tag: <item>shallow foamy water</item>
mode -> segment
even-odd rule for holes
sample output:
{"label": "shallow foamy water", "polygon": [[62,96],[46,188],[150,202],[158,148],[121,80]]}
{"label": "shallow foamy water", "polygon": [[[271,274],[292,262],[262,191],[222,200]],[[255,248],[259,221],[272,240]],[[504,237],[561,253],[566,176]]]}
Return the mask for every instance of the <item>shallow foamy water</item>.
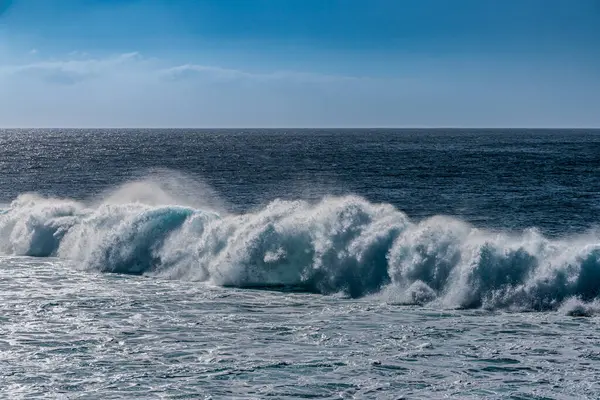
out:
{"label": "shallow foamy water", "polygon": [[560,312],[532,313],[493,313],[477,310],[453,310],[393,305],[378,295],[356,300],[336,296],[222,288],[184,281],[110,274],[82,273],[60,260],[13,257],[0,260],[0,393],[9,398],[241,398],[437,398],[596,398],[600,390],[600,321],[597,317],[575,318]]}

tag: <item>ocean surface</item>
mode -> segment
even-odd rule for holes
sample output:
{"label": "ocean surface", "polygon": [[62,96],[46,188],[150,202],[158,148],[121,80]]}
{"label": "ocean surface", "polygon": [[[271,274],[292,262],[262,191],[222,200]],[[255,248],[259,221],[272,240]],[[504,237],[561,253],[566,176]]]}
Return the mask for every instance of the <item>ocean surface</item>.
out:
{"label": "ocean surface", "polygon": [[0,130],[0,398],[99,399],[305,399],[600,399],[600,130],[35,130]]}

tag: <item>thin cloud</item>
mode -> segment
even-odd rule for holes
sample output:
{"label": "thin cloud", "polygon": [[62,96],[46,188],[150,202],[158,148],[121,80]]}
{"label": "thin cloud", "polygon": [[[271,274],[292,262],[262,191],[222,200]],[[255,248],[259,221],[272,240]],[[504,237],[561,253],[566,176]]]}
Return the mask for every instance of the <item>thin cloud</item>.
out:
{"label": "thin cloud", "polygon": [[97,77],[107,73],[119,71],[120,67],[142,59],[138,52],[122,54],[101,59],[88,58],[84,59],[74,59],[50,61],[44,61],[21,65],[6,66],[0,69],[0,71],[6,75],[15,75],[36,78],[52,83],[69,85]]}
{"label": "thin cloud", "polygon": [[[22,65],[0,66],[0,74],[19,75],[43,80],[52,83],[70,85],[109,74],[118,74],[124,71],[131,71],[137,74],[148,74],[150,79],[156,79],[168,82],[202,80],[214,82],[245,81],[258,82],[305,83],[329,83],[365,80],[370,78],[293,71],[253,72],[216,66],[193,64],[185,64],[174,66],[160,66],[160,60],[149,60],[137,52],[127,53],[100,58],[91,58],[88,54],[79,52],[71,52],[67,59],[61,60],[40,61]],[[37,54],[36,50],[29,54]],[[153,64],[149,61],[158,61]]]}
{"label": "thin cloud", "polygon": [[188,64],[178,66],[172,67],[164,69],[159,72],[160,76],[166,80],[176,81],[192,79],[202,77],[213,77],[225,80],[234,80],[244,78],[253,78],[257,76],[240,70],[223,68],[211,66]]}
{"label": "thin cloud", "polygon": [[241,70],[194,64],[186,64],[164,69],[160,72],[161,77],[167,80],[176,81],[203,78],[215,78],[219,80],[234,80],[247,79],[257,81],[279,81],[302,82],[314,82],[316,83],[325,82],[353,81],[367,78],[361,78],[349,76],[321,74],[316,73],[289,71],[279,71],[268,73],[256,73]]}

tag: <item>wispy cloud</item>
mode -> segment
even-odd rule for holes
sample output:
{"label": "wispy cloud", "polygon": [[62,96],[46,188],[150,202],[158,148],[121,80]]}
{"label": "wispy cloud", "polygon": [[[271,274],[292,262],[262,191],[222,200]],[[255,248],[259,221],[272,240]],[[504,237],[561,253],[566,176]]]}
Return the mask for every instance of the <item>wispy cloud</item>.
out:
{"label": "wispy cloud", "polygon": [[96,58],[80,52],[69,54],[62,58],[45,59],[39,54],[23,58],[21,64],[0,65],[0,126],[231,126],[246,126],[325,125],[336,107],[362,107],[366,86],[374,86],[367,80],[352,77],[290,71],[259,72],[190,63],[178,64],[162,59],[147,58],[135,52]]}
{"label": "wispy cloud", "polygon": [[[72,85],[87,80],[111,74],[118,74],[127,71],[148,75],[148,79],[154,79],[166,82],[191,81],[202,81],[223,82],[244,80],[261,83],[277,82],[300,83],[318,83],[354,81],[368,79],[358,77],[294,71],[256,72],[210,65],[190,64],[184,64],[173,66],[166,66],[159,60],[150,61],[137,52],[126,53],[99,58],[94,58],[85,53],[72,52],[64,60],[57,59],[41,61],[20,65],[0,66],[0,74],[19,75],[40,79],[51,83]],[[30,55],[37,55],[38,49],[30,51]]]}
{"label": "wispy cloud", "polygon": [[51,83],[64,84],[73,84],[106,74],[118,72],[122,67],[142,59],[139,53],[134,52],[101,58],[69,58],[65,60],[58,60],[42,61],[20,65],[12,65],[0,67],[0,73],[7,75],[17,75],[40,79]]}
{"label": "wispy cloud", "polygon": [[209,77],[221,80],[231,80],[248,79],[256,81],[272,81],[309,82],[325,82],[344,81],[366,79],[350,76],[322,74],[317,73],[293,71],[257,72],[250,72],[242,70],[195,64],[186,64],[164,69],[160,72],[161,76],[166,79],[175,81]]}
{"label": "wispy cloud", "polygon": [[185,64],[177,66],[166,68],[160,71],[159,72],[160,76],[166,80],[170,80],[174,81],[192,79],[200,77],[212,76],[221,79],[228,80],[248,78],[254,77],[254,75],[240,70],[223,68],[213,66],[209,66],[190,64]]}

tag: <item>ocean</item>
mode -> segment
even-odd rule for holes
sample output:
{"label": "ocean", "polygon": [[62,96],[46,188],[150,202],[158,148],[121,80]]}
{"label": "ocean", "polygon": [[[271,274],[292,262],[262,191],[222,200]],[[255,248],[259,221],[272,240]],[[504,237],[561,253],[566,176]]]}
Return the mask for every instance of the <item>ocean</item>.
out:
{"label": "ocean", "polygon": [[600,130],[438,129],[239,129],[233,130],[55,129],[16,130],[0,130],[0,397],[8,399],[301,399],[600,399]]}

